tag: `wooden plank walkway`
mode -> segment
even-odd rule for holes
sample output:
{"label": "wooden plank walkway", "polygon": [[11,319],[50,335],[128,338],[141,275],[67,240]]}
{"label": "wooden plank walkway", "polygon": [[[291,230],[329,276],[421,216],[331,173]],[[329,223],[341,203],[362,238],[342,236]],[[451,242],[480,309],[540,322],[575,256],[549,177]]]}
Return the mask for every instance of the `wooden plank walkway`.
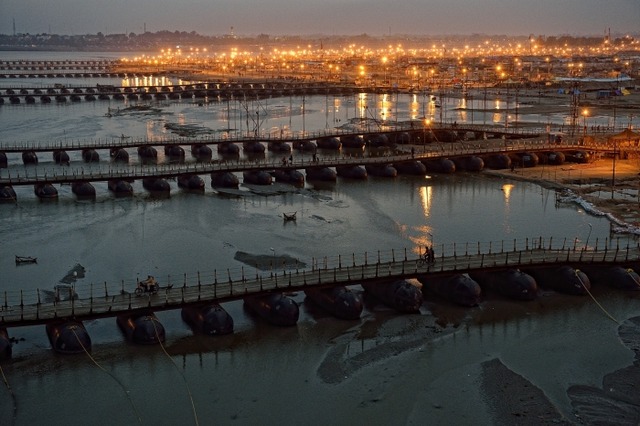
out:
{"label": "wooden plank walkway", "polygon": [[79,320],[107,317],[150,310],[155,311],[175,309],[191,304],[207,302],[220,302],[240,299],[249,295],[257,295],[275,291],[295,292],[310,287],[349,285],[378,281],[387,281],[415,277],[421,274],[463,273],[468,271],[513,268],[535,265],[590,264],[613,265],[626,265],[640,260],[640,247],[620,249],[581,249],[573,248],[559,249],[543,248],[542,239],[538,247],[519,250],[491,252],[491,245],[486,253],[442,256],[430,264],[421,262],[417,257],[408,258],[406,250],[396,260],[396,252],[392,251],[390,260],[380,258],[380,251],[376,260],[371,261],[366,254],[357,261],[355,256],[348,260],[339,256],[330,261],[326,257],[321,265],[312,264],[311,269],[284,269],[268,273],[256,273],[255,277],[248,278],[243,268],[232,275],[228,269],[224,278],[218,278],[217,274],[208,281],[203,281],[199,273],[195,282],[187,283],[186,277],[182,286],[161,289],[157,294],[137,296],[123,291],[124,287],[104,285],[104,296],[94,296],[94,287],[90,288],[89,294],[71,300],[42,302],[40,292],[4,293],[4,302],[0,307],[0,326],[7,327],[40,324],[58,318],[74,317]]}
{"label": "wooden plank walkway", "polygon": [[210,174],[214,172],[236,172],[254,170],[297,169],[351,165],[389,164],[408,161],[465,156],[474,156],[529,151],[590,150],[611,151],[607,146],[591,147],[575,144],[556,145],[543,141],[523,141],[504,147],[482,147],[460,144],[435,145],[408,154],[375,156],[325,156],[314,162],[299,155],[295,155],[293,162],[284,165],[278,160],[270,158],[254,160],[244,158],[235,160],[220,160],[209,162],[199,162],[180,164],[165,163],[152,165],[122,165],[114,163],[102,163],[65,166],[35,167],[15,167],[8,169],[0,169],[0,185],[8,185],[15,186],[42,183],[60,184],[64,183],[105,181],[117,179],[133,180],[148,178],[173,178],[181,175],[194,174]]}
{"label": "wooden plank walkway", "polygon": [[25,151],[44,152],[51,152],[55,150],[71,151],[89,149],[108,149],[131,148],[146,146],[159,146],[203,144],[214,145],[225,143],[261,142],[266,143],[273,141],[288,142],[316,140],[322,138],[377,135],[381,134],[392,135],[405,132],[419,133],[446,130],[460,132],[471,132],[518,136],[524,138],[545,134],[545,128],[502,128],[494,126],[469,125],[453,127],[445,125],[432,124],[427,127],[421,126],[413,127],[406,123],[386,124],[386,125],[369,130],[337,129],[325,129],[313,131],[307,131],[289,132],[285,134],[273,133],[261,133],[257,135],[253,132],[242,132],[222,133],[215,137],[210,136],[194,138],[178,137],[150,138],[132,138],[124,137],[105,139],[65,139],[41,141],[0,141],[0,152],[11,153],[20,153]]}

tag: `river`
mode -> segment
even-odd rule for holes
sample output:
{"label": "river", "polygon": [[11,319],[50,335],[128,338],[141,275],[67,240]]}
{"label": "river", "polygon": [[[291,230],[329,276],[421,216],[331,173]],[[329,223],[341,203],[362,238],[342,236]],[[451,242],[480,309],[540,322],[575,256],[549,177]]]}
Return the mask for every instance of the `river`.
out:
{"label": "river", "polygon": [[[489,295],[479,307],[462,309],[435,298],[427,299],[418,315],[401,315],[369,300],[359,321],[340,321],[312,307],[301,292],[292,296],[302,307],[296,327],[278,328],[246,313],[240,301],[224,304],[236,323],[234,335],[217,337],[195,335],[175,311],[157,313],[168,334],[164,346],[142,347],[127,343],[111,317],[85,323],[94,344],[90,356],[63,356],[52,353],[43,325],[8,330],[16,340],[12,362],[1,365],[9,388],[0,389],[0,421],[3,425],[170,424],[345,424],[493,424],[497,420],[479,383],[482,362],[496,358],[537,387],[568,420],[574,419],[568,387],[578,384],[600,387],[603,375],[632,364],[634,355],[618,338],[616,326],[591,299],[542,292],[535,302],[513,302]],[[134,183],[135,197],[115,200],[103,184],[96,184],[96,201],[77,201],[68,187],[60,187],[60,200],[42,204],[28,188],[17,188],[18,203],[0,206],[0,291],[51,289],[77,264],[84,266],[86,274],[75,283],[78,289],[152,274],[161,279],[242,266],[233,256],[239,251],[257,255],[290,256],[309,263],[311,258],[394,249],[415,251],[420,247],[533,238],[586,242],[609,239],[624,246],[628,238],[610,234],[607,219],[591,216],[574,205],[555,204],[555,193],[531,183],[502,180],[475,173],[390,179],[374,178],[357,182],[339,179],[335,185],[284,189],[282,193],[264,196],[247,190],[239,197],[221,196],[208,186],[204,194],[183,193],[173,181],[171,198],[157,199],[145,192],[140,183]],[[2,142],[130,137],[155,139],[169,135],[164,123],[191,124],[214,132],[255,130],[239,105],[209,104],[162,102],[155,113],[106,117],[107,108],[126,108],[126,104],[83,102],[75,104],[1,106]],[[311,131],[325,129],[359,115],[356,99],[313,97],[273,98],[248,107],[274,113],[260,123],[262,131]],[[640,314],[639,296],[596,287],[594,297],[620,322]],[[389,107],[400,120],[412,117],[409,99]],[[15,266],[14,254],[38,257],[36,265]],[[283,222],[281,213],[298,211],[296,222]],[[13,167],[21,167],[17,153],[9,159]],[[53,167],[53,159],[43,158],[42,164]],[[0,58],[14,58],[15,52],[5,52]]]}

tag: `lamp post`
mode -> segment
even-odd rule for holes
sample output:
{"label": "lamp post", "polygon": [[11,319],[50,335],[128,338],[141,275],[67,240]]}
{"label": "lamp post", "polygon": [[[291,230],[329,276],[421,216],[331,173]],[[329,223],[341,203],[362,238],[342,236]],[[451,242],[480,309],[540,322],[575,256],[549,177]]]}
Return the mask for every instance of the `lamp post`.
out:
{"label": "lamp post", "polygon": [[616,166],[617,148],[617,141],[614,137],[613,139],[614,143],[613,150],[612,172],[611,195],[611,199],[613,200],[614,199],[615,187],[615,170]]}
{"label": "lamp post", "polygon": [[588,109],[584,109],[582,112],[583,120],[583,141],[585,137],[586,139],[587,127],[587,117],[589,113],[589,111]]}
{"label": "lamp post", "polygon": [[385,85],[386,87],[387,77],[387,66],[386,66],[388,59],[385,55],[382,59],[383,66],[384,70],[384,76],[383,85]]}

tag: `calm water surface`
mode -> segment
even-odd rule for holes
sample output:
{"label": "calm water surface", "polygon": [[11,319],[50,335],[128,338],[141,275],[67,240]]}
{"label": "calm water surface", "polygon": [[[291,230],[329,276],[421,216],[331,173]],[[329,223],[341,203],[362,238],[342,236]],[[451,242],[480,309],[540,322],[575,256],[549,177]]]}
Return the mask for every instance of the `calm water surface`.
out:
{"label": "calm water surface", "polygon": [[[15,397],[15,404],[6,388],[0,389],[0,423],[21,425],[152,424],[196,424],[237,424],[351,424],[357,420],[373,424],[492,424],[491,414],[479,391],[480,363],[495,357],[540,388],[567,417],[573,418],[565,389],[574,384],[601,386],[602,375],[630,364],[634,355],[618,341],[616,324],[608,319],[591,300],[544,293],[537,302],[521,303],[492,298],[476,308],[460,309],[440,300],[427,300],[420,315],[401,315],[369,302],[360,321],[339,321],[306,304],[303,293],[293,296],[301,305],[301,317],[296,328],[272,327],[245,312],[240,301],[224,304],[236,323],[235,335],[216,338],[194,335],[175,310],[157,314],[168,333],[165,348],[127,345],[112,318],[85,323],[93,342],[92,356],[58,356],[51,351],[43,326],[10,329],[10,336],[25,339],[14,346],[14,360],[2,367]],[[414,251],[432,241],[435,246],[539,237],[583,241],[610,238],[608,221],[588,215],[574,206],[556,205],[554,193],[529,183],[504,181],[473,174],[458,174],[450,176],[404,177],[353,182],[341,179],[327,187],[287,188],[286,193],[264,196],[245,191],[240,197],[221,196],[209,188],[201,195],[179,191],[174,181],[170,199],[154,199],[135,182],[133,199],[113,199],[104,184],[95,184],[98,194],[95,202],[77,201],[68,187],[60,187],[59,202],[40,203],[29,188],[17,188],[18,204],[0,206],[0,291],[51,289],[76,263],[86,267],[86,276],[75,283],[79,290],[152,274],[165,281],[189,274],[244,266],[233,258],[237,250],[259,255],[288,255],[309,263],[311,258],[394,249]],[[226,105],[165,104],[158,114],[106,118],[106,103],[84,103],[72,105],[0,107],[3,141],[67,138],[154,137],[166,135],[165,122],[195,123],[214,130],[225,129],[235,116],[235,129],[243,119],[239,111],[230,117]],[[638,297],[596,288],[596,296],[618,321],[640,314]],[[305,130],[324,129],[335,112],[324,97],[306,99]],[[288,113],[261,124],[267,128],[302,129],[302,116],[289,107],[289,98],[268,100]],[[38,256],[38,265],[15,267],[13,255]],[[298,211],[296,223],[283,223],[282,212]],[[446,330],[433,338],[433,325],[437,322]],[[342,110],[335,111],[342,121],[355,115]],[[50,159],[44,157],[45,167],[55,167]],[[10,162],[20,164],[17,154]]]}

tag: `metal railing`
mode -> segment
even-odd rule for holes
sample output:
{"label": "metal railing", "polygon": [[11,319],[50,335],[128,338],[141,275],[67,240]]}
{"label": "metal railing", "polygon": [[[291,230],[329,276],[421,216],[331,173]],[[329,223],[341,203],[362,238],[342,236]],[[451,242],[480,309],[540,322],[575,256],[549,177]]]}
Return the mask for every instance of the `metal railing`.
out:
{"label": "metal railing", "polygon": [[200,271],[189,274],[168,274],[165,281],[158,277],[163,286],[157,294],[134,295],[138,280],[122,280],[118,283],[71,285],[55,292],[38,289],[30,291],[5,290],[0,296],[0,325],[7,326],[29,325],[63,317],[88,318],[110,316],[142,309],[164,310],[177,308],[191,303],[212,302],[239,299],[249,295],[273,291],[298,290],[313,286],[348,285],[370,281],[393,280],[417,276],[421,274],[463,272],[480,269],[515,268],[527,265],[580,264],[625,265],[640,261],[640,245],[620,247],[607,239],[603,242],[596,240],[594,246],[586,246],[577,239],[557,241],[540,237],[521,240],[455,244],[445,244],[435,247],[435,261],[431,263],[421,262],[421,256],[426,247],[369,251],[357,254],[314,257],[305,262],[296,260],[277,263],[275,257],[268,270],[248,266]]}

